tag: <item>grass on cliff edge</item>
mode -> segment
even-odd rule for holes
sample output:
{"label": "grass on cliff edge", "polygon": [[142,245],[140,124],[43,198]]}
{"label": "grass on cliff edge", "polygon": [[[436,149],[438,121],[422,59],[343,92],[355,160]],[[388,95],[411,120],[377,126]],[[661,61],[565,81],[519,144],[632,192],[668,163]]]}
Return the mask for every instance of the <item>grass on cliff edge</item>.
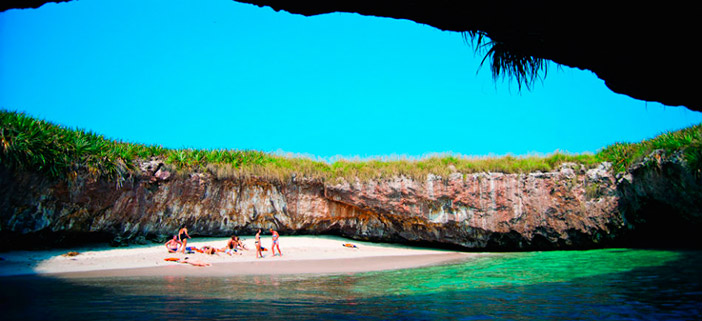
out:
{"label": "grass on cliff edge", "polygon": [[288,157],[250,150],[215,150],[169,149],[160,146],[135,144],[107,139],[100,135],[82,130],[73,130],[15,112],[0,111],[0,165],[13,169],[41,172],[55,178],[72,178],[86,174],[92,177],[114,180],[119,184],[131,173],[137,171],[137,160],[159,157],[173,169],[181,173],[196,171],[209,172],[220,178],[245,178],[254,176],[284,181],[290,179],[293,175],[326,181],[338,178],[366,180],[403,175],[417,179],[425,178],[429,173],[445,177],[455,171],[462,173],[489,172],[520,173],[551,170],[566,162],[579,163],[589,167],[602,161],[613,162],[615,170],[622,171],[655,149],[662,149],[669,153],[682,150],[689,163],[699,168],[702,158],[700,151],[702,127],[698,125],[675,132],[670,132],[640,143],[618,143],[605,148],[595,155],[587,154],[576,155],[557,153],[546,156],[467,157],[448,155],[411,159],[338,160],[332,163],[317,161],[302,157]]}
{"label": "grass on cliff edge", "polygon": [[687,128],[676,131],[665,132],[653,138],[637,143],[616,143],[606,147],[599,151],[595,156],[602,161],[610,161],[613,165],[613,170],[617,172],[624,172],[633,164],[641,160],[655,150],[661,150],[665,153],[663,157],[670,156],[675,153],[681,153],[683,158],[694,172],[698,174],[702,171],[702,124],[698,124]]}

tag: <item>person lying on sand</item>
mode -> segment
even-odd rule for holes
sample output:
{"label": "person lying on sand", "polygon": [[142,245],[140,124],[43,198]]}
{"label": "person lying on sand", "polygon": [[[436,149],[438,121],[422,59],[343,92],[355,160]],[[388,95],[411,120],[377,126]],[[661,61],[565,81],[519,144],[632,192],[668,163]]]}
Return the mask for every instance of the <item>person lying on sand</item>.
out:
{"label": "person lying on sand", "polygon": [[221,251],[213,247],[206,245],[201,248],[201,249],[205,254],[209,254],[212,255],[216,254]]}
{"label": "person lying on sand", "polygon": [[195,266],[199,266],[203,267],[207,266],[211,266],[211,263],[209,263],[197,260],[190,260],[190,259],[186,257],[185,259],[179,261],[180,263],[184,263],[189,264]]}
{"label": "person lying on sand", "polygon": [[174,262],[178,263],[189,264],[195,266],[211,266],[211,264],[209,263],[197,260],[192,260],[187,257],[186,257],[182,259],[173,257],[171,258],[166,258],[163,260],[170,262]]}
{"label": "person lying on sand", "polygon": [[165,243],[165,245],[167,248],[169,253],[176,253],[178,250],[179,246],[181,243],[177,240],[177,236],[174,236],[173,238]]}

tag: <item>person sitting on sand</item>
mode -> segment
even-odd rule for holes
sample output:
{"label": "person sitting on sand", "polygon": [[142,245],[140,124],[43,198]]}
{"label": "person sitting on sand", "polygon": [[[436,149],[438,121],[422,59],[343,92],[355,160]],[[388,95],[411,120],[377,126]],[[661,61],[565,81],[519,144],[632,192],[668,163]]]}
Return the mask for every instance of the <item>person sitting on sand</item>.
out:
{"label": "person sitting on sand", "polygon": [[178,248],[181,243],[177,240],[177,236],[174,236],[173,238],[165,243],[165,245],[167,248],[169,253],[176,253],[178,250]]}
{"label": "person sitting on sand", "polygon": [[187,241],[186,237],[189,238],[191,238],[188,233],[188,231],[186,227],[184,225],[178,232],[177,237],[179,242],[181,242],[181,253],[185,253],[186,245],[187,245]]}
{"label": "person sitting on sand", "polygon": [[261,246],[260,236],[261,230],[259,229],[255,236],[255,244],[257,253],[256,254],[256,258],[263,258]]}
{"label": "person sitting on sand", "polygon": [[232,235],[231,239],[229,240],[228,240],[227,244],[223,250],[224,250],[226,254],[232,255],[237,252],[238,242],[238,238],[236,235]]}
{"label": "person sitting on sand", "polygon": [[248,249],[243,242],[238,236],[236,236],[237,248],[240,249],[249,251],[248,250]]}
{"label": "person sitting on sand", "polygon": [[274,257],[276,248],[278,249],[279,256],[282,256],[282,252],[280,251],[279,244],[279,233],[271,228],[269,229],[272,235],[272,243],[271,250]]}

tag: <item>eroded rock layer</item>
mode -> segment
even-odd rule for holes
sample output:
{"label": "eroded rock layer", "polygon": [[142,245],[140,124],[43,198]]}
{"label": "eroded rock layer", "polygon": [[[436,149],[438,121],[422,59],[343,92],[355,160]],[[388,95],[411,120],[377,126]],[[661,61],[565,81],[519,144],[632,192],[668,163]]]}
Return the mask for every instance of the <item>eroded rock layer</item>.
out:
{"label": "eroded rock layer", "polygon": [[446,177],[430,176],[421,181],[403,177],[379,180],[328,183],[298,178],[283,182],[258,178],[241,179],[219,179],[208,173],[171,175],[157,159],[142,163],[142,173],[129,179],[120,187],[111,182],[86,180],[80,177],[70,182],[46,180],[37,175],[0,170],[0,234],[10,247],[23,247],[22,242],[61,242],[88,237],[116,242],[153,240],[162,241],[182,226],[187,226],[194,235],[225,236],[233,234],[252,234],[259,228],[275,228],[286,234],[336,234],[356,239],[446,246],[474,250],[503,250],[570,249],[625,245],[670,246],[681,240],[694,245],[700,238],[695,231],[702,227],[702,186],[699,173],[692,173],[679,156],[665,160],[653,154],[626,174],[612,175],[606,162],[591,170],[575,164],[564,164],[555,172],[520,174],[485,173],[469,174],[454,173]]}
{"label": "eroded rock layer", "polygon": [[147,170],[121,187],[102,181],[90,182],[80,178],[70,183],[43,180],[35,175],[2,172],[2,187],[0,227],[5,235],[36,235],[41,233],[105,235],[127,239],[139,237],[162,239],[184,225],[197,235],[229,235],[233,233],[251,233],[259,228],[273,227],[289,234],[310,234],[331,233],[359,239],[438,244],[474,249],[518,249],[591,247],[611,241],[624,226],[613,178],[604,166],[586,171],[575,164],[550,173],[516,174],[484,173],[468,175],[456,173],[446,177],[429,176],[424,182],[402,177],[377,181],[328,184],[306,180],[293,180],[283,183],[259,179],[217,179],[209,174],[197,173],[174,177],[161,169],[153,175]]}

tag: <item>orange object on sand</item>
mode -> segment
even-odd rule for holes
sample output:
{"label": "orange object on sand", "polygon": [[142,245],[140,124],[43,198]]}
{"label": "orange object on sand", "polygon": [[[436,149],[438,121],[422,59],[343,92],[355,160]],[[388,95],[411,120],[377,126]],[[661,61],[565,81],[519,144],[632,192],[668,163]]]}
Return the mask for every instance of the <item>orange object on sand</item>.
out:
{"label": "orange object on sand", "polygon": [[349,243],[344,243],[343,245],[344,247],[353,248],[357,248],[357,246],[353,244]]}
{"label": "orange object on sand", "polygon": [[168,258],[166,258],[163,260],[168,261],[176,261],[176,262],[180,260],[180,258],[172,257]]}

